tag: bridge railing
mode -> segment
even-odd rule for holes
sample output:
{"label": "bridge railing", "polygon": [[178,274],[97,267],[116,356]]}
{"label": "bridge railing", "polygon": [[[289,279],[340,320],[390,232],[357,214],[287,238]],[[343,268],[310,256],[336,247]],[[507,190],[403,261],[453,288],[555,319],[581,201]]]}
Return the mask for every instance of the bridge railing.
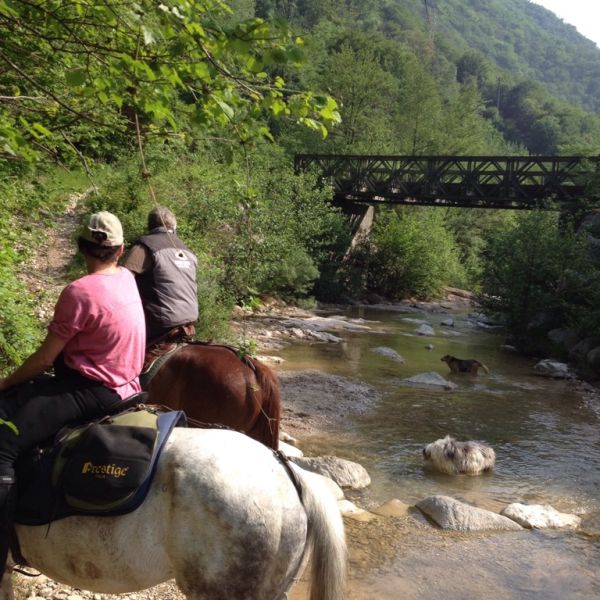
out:
{"label": "bridge railing", "polygon": [[562,203],[575,203],[585,195],[586,179],[592,171],[600,171],[600,157],[560,156],[404,156],[335,155],[302,154],[295,157],[295,166],[298,171],[313,170],[332,185],[337,200],[456,206],[476,206],[498,208],[534,208],[543,201],[552,200]]}

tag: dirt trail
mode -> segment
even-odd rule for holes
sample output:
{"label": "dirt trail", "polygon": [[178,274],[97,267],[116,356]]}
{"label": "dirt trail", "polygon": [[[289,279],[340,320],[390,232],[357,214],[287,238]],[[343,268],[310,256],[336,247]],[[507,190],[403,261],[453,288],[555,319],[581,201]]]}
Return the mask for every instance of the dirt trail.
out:
{"label": "dirt trail", "polygon": [[43,240],[37,250],[26,260],[20,273],[19,278],[37,298],[36,316],[41,321],[47,321],[51,318],[57,298],[67,281],[68,268],[77,250],[74,241],[75,232],[79,226],[85,200],[93,188],[89,188],[83,192],[70,194],[64,213],[58,216],[54,224],[43,231]]}

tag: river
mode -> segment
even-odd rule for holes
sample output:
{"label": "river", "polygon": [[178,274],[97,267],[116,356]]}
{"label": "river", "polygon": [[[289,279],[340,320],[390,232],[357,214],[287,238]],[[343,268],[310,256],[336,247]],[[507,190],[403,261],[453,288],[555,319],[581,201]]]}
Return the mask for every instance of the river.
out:
{"label": "river", "polygon": [[[345,316],[363,319],[370,328],[368,332],[344,332],[342,344],[293,344],[279,351],[287,370],[315,369],[368,383],[377,389],[381,397],[368,412],[348,418],[343,430],[332,435],[317,435],[301,441],[303,450],[310,455],[333,454],[363,464],[373,480],[368,489],[347,493],[347,497],[363,508],[373,508],[394,497],[411,505],[432,494],[443,494],[498,512],[509,503],[549,504],[561,512],[576,513],[584,519],[579,530],[551,530],[473,534],[446,532],[434,527],[415,511],[405,519],[381,518],[366,523],[346,519],[351,551],[349,599],[529,599],[600,598],[600,400],[588,389],[573,382],[539,377],[532,369],[536,361],[503,349],[504,337],[476,327],[466,313],[453,313],[454,327],[441,326],[448,314],[425,312],[402,312],[352,307]],[[437,475],[423,470],[422,446],[448,434],[460,440],[483,440],[493,447],[497,456],[494,473],[474,477]],[[490,374],[475,377],[450,375],[440,358],[447,353],[463,358],[475,358],[489,366]],[[407,386],[402,379],[428,371],[435,371],[459,385],[452,391]],[[406,359],[402,365],[372,350],[382,346],[391,348]],[[425,338],[414,333],[421,320],[432,325],[437,335]]]}

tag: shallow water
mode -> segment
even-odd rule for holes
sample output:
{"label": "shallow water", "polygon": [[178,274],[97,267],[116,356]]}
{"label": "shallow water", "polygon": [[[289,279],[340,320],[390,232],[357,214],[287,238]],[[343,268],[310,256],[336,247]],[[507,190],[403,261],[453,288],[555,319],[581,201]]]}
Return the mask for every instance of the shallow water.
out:
{"label": "shallow water", "polygon": [[[366,333],[344,333],[344,344],[293,345],[281,351],[286,370],[316,369],[357,379],[375,386],[382,397],[371,410],[350,420],[341,434],[307,439],[304,447],[308,454],[334,454],[361,463],[369,471],[373,483],[368,489],[346,495],[366,509],[396,497],[410,505],[432,494],[445,494],[498,512],[510,502],[549,504],[560,511],[580,514],[584,520],[581,530],[467,535],[442,532],[424,523],[393,532],[397,522],[358,524],[350,536],[353,541],[351,598],[494,598],[600,598],[600,578],[596,573],[600,558],[600,413],[597,400],[588,398],[574,383],[538,377],[531,368],[537,362],[502,349],[503,337],[475,328],[465,314],[453,314],[454,328],[439,325],[449,314],[412,313],[355,309],[346,316],[365,319],[372,329]],[[437,475],[423,470],[421,451],[424,445],[448,434],[462,440],[481,440],[491,444],[497,455],[495,472],[477,477]],[[463,358],[475,358],[490,367],[490,375],[452,376],[440,358],[447,353]],[[453,391],[418,388],[401,383],[405,377],[432,370],[459,384]],[[391,347],[407,360],[403,365],[372,351],[379,346]],[[414,336],[420,318],[434,327],[435,337]]]}

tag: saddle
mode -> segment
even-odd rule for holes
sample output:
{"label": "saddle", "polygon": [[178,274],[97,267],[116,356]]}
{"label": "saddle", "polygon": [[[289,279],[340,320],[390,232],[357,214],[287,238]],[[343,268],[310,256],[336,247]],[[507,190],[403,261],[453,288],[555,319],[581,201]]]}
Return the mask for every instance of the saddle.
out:
{"label": "saddle", "polygon": [[146,352],[142,373],[139,376],[140,383],[142,390],[147,391],[149,387],[150,382],[162,366],[176,353],[183,348],[190,345],[217,347],[224,348],[232,352],[251,369],[255,371],[255,365],[244,352],[233,346],[223,344],[219,344],[209,341],[194,340],[187,338],[179,338],[173,337],[150,346]]}
{"label": "saddle", "polygon": [[142,503],[153,479],[159,455],[174,426],[185,425],[185,414],[181,411],[161,412],[162,408],[143,405],[138,405],[117,414],[67,430],[62,430],[50,446],[37,448],[17,461],[18,495],[15,522],[27,525],[41,525],[73,515],[118,515],[133,511]]}

